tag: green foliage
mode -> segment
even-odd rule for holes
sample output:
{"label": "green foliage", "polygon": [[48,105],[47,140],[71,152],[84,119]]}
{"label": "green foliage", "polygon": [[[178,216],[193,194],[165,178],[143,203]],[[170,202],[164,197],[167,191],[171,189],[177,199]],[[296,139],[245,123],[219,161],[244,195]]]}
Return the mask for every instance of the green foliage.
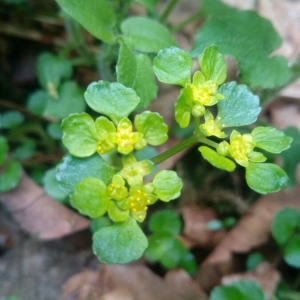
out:
{"label": "green foliage", "polygon": [[6,111],[6,112],[1,114],[0,117],[0,128],[5,129],[7,129],[19,126],[20,125],[24,122],[24,117],[19,111],[9,110],[11,111]]}
{"label": "green foliage", "polygon": [[290,127],[285,130],[284,131],[287,136],[289,136],[293,138],[290,148],[285,151],[281,153],[281,155],[283,162],[283,167],[287,174],[289,178],[288,182],[287,187],[290,188],[295,185],[296,181],[296,177],[295,174],[298,163],[299,165],[300,159],[300,134],[297,128],[293,127]]}
{"label": "green foliage", "polygon": [[53,169],[49,169],[45,174],[43,180],[44,184],[44,188],[47,194],[48,194],[58,201],[63,203],[67,203],[68,201],[66,200],[67,196],[67,193],[63,191],[60,187],[58,180],[56,178],[56,168],[51,168]]}
{"label": "green foliage", "polygon": [[60,85],[62,81],[70,79],[72,75],[72,67],[71,63],[67,60],[49,53],[42,53],[38,58],[36,67],[37,71],[37,75],[39,82],[43,89],[47,91],[50,97],[56,99],[58,98],[58,94],[57,90]]}
{"label": "green foliage", "polygon": [[212,44],[216,44],[222,54],[226,54],[236,59],[239,66],[241,80],[252,87],[270,88],[284,85],[289,79],[291,72],[284,57],[280,56],[274,56],[270,57],[269,54],[281,46],[281,39],[268,20],[261,17],[254,11],[243,11],[227,6],[218,0],[202,0],[202,9],[204,13],[208,18],[198,33],[191,51],[193,56],[198,56],[208,46]]}
{"label": "green foliage", "polygon": [[153,63],[153,67],[155,74],[161,82],[172,84],[176,84],[184,87],[186,83],[190,82],[191,78],[192,58],[189,53],[179,48],[175,47],[171,47],[169,48],[163,49],[159,51],[158,55],[154,58]]}
{"label": "green foliage", "polygon": [[223,127],[230,127],[243,126],[251,124],[255,122],[261,110],[259,106],[259,98],[252,93],[245,85],[239,85],[234,82],[230,82],[222,85],[218,92],[224,95],[224,100],[217,103],[218,109],[217,122]]}
{"label": "green foliage", "polygon": [[58,166],[58,170],[56,174],[56,177],[61,187],[66,193],[71,194],[74,192],[75,186],[79,183],[85,178],[91,177],[101,179],[104,183],[108,183],[112,178],[120,169],[109,164],[100,156],[96,154],[87,158],[79,158],[68,154],[64,156],[62,162]]}
{"label": "green foliage", "polygon": [[0,136],[0,166],[3,163],[6,157],[8,150],[8,144],[6,139],[2,136]]}
{"label": "green foliage", "polygon": [[123,264],[139,258],[147,247],[148,243],[147,239],[143,232],[137,224],[136,221],[131,218],[129,218],[124,222],[117,223],[111,226],[107,226],[100,229],[93,235],[93,251],[97,256],[100,261],[104,263],[111,264],[118,263]]}
{"label": "green foliage", "polygon": [[117,123],[123,118],[128,116],[136,107],[140,101],[140,99],[134,90],[126,87],[119,83],[111,83],[103,81],[98,81],[100,82],[95,82],[89,85],[84,95],[87,103],[92,109],[107,116]]}
{"label": "green foliage", "polygon": [[4,166],[4,171],[0,173],[0,192],[6,192],[16,187],[21,177],[22,171],[22,169],[21,164],[15,161],[11,161],[13,162],[10,162]]}
{"label": "green foliage", "polygon": [[140,98],[140,101],[134,110],[139,110],[144,108],[148,106],[153,100],[156,97],[158,88],[155,82],[154,77],[154,73],[151,64],[150,58],[146,55],[141,53],[137,53],[132,49],[130,41],[132,40],[121,39],[120,42],[121,45],[120,48],[118,61],[116,67],[117,74],[117,78],[118,82],[126,86],[135,90],[137,94]]}
{"label": "green foliage", "polygon": [[284,256],[284,260],[291,266],[296,268],[300,268],[300,216],[299,212],[294,209],[290,208],[283,208],[276,213],[273,220],[272,225],[272,234],[274,238],[279,245],[282,249]]}
{"label": "green foliage", "polygon": [[109,1],[105,0],[101,0],[93,1],[86,2],[85,0],[55,0],[61,6],[64,11],[70,15],[84,27],[88,31],[93,35],[99,39],[107,43],[113,43],[115,39],[114,29],[116,22],[116,18],[115,13]]}
{"label": "green foliage", "polygon": [[194,273],[197,266],[193,254],[188,251],[183,245],[175,236],[181,231],[182,224],[180,219],[177,214],[170,210],[163,210],[165,211],[156,212],[151,218],[148,225],[149,229],[153,234],[148,237],[148,241],[149,245],[145,252],[145,256],[151,261],[158,261],[163,267],[168,268],[173,268],[177,266],[180,266],[188,272],[190,273]]}
{"label": "green foliage", "polygon": [[249,187],[261,194],[265,194],[278,191],[287,184],[288,178],[285,172],[278,166],[274,164],[268,163],[249,163],[249,167],[246,168],[246,180]]}
{"label": "green foliage", "polygon": [[225,157],[220,155],[216,152],[210,148],[205,146],[202,146],[198,148],[202,155],[204,159],[205,159],[208,161],[214,166],[220,169],[230,172],[234,171],[234,170],[236,166],[231,160]]}
{"label": "green foliage", "polygon": [[125,37],[130,37],[133,43],[134,48],[140,51],[148,53],[156,53],[161,49],[176,45],[176,43],[174,39],[165,26],[155,21],[145,17],[131,17],[122,22],[121,26],[121,30]]}
{"label": "green foliage", "polygon": [[262,290],[255,282],[248,280],[242,280],[234,283],[230,285],[218,286],[213,289],[210,295],[210,296],[209,300],[254,300],[252,299],[259,300],[263,300],[265,299],[264,294]]}
{"label": "green foliage", "polygon": [[250,254],[247,259],[246,264],[247,270],[250,271],[254,270],[257,266],[265,260],[262,254],[258,252],[253,252],[255,253]]}

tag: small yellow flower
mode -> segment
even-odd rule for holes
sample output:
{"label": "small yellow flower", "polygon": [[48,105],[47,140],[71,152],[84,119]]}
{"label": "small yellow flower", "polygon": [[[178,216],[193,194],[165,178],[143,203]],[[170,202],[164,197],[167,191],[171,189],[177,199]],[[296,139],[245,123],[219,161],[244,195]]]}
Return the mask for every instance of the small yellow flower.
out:
{"label": "small yellow flower", "polygon": [[248,167],[249,163],[249,157],[253,152],[254,146],[255,146],[253,138],[254,137],[250,134],[245,134],[241,135],[240,133],[235,130],[233,130],[231,134],[230,139],[229,154],[234,158],[237,163],[245,167]]}
{"label": "small yellow flower", "polygon": [[199,126],[200,131],[206,136],[215,136],[221,138],[225,138],[226,136],[226,135],[222,130],[218,124],[214,119],[214,118],[210,111],[206,110],[204,115],[205,121],[205,123]]}
{"label": "small yellow flower", "polygon": [[138,132],[133,132],[132,124],[130,120],[127,118],[123,118],[119,123],[117,128],[117,132],[111,133],[108,137],[109,140],[113,143],[118,145],[118,152],[119,152],[126,155],[127,154],[133,151],[134,147],[134,145],[138,143],[143,138],[143,134]]}
{"label": "small yellow flower", "polygon": [[193,100],[195,105],[211,106],[217,103],[220,100],[225,98],[222,94],[218,94],[217,92],[218,88],[218,83],[210,80],[198,85],[192,84],[191,86],[193,91],[193,95],[194,99]]}

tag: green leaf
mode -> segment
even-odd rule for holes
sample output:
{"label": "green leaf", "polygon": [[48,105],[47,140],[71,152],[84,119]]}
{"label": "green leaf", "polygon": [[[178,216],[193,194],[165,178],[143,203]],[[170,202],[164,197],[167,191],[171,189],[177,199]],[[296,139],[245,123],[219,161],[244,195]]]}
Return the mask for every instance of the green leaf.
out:
{"label": "green leaf", "polygon": [[45,174],[43,180],[44,184],[44,188],[47,194],[48,194],[57,200],[64,203],[68,195],[65,191],[62,190],[57,179],[56,178],[56,168],[51,168],[53,169],[49,169]]}
{"label": "green leaf", "polygon": [[0,115],[0,128],[5,129],[7,129],[19,126],[20,125],[23,123],[25,118],[24,117],[19,111],[10,110],[5,112]]}
{"label": "green leaf", "polygon": [[157,22],[146,17],[132,17],[127,19],[121,23],[121,29],[124,35],[131,38],[134,44],[134,48],[140,51],[145,52],[152,52],[156,53],[161,49],[176,45],[176,42],[166,27]]}
{"label": "green leaf", "polygon": [[226,127],[232,127],[248,125],[253,123],[256,121],[261,109],[259,106],[259,98],[255,95],[244,85],[239,85],[235,82],[230,82],[221,86],[221,87],[217,92],[225,96],[225,99],[218,102],[218,114],[216,119],[221,126]]}
{"label": "green leaf", "polygon": [[226,171],[231,172],[235,169],[236,166],[234,162],[227,158],[218,154],[218,153],[210,148],[205,146],[202,146],[197,149],[201,152],[201,153],[204,159],[206,159],[209,163],[213,165],[213,166]]}
{"label": "green leaf", "polygon": [[95,82],[89,85],[84,95],[87,103],[92,109],[109,117],[117,124],[122,118],[126,117],[135,109],[138,104],[140,100],[133,89],[127,88],[123,85],[119,83],[111,83],[104,81],[98,81],[100,82]]}
{"label": "green leaf", "polygon": [[155,233],[149,237],[148,236],[148,241],[149,245],[145,252],[145,256],[152,261],[158,261],[166,268],[172,268],[176,267],[179,263],[183,253],[185,249],[180,241],[175,238],[172,234],[164,233]]}
{"label": "green leaf", "polygon": [[123,210],[119,208],[115,201],[113,201],[113,200],[109,202],[108,209],[108,214],[111,220],[115,222],[119,222],[127,220],[127,219],[129,215],[129,210]]}
{"label": "green leaf", "polygon": [[50,123],[47,127],[47,132],[51,138],[57,140],[61,140],[63,135],[61,128],[61,125],[58,123]]}
{"label": "green leaf", "polygon": [[261,127],[256,127],[251,133],[254,139],[255,147],[257,147],[269,152],[274,153],[279,153],[289,148],[292,141],[292,137],[286,136],[283,132],[272,127],[263,127],[259,126]]}
{"label": "green leaf", "polygon": [[290,188],[296,184],[296,177],[295,175],[296,169],[300,161],[300,134],[297,128],[293,127],[290,127],[284,130],[284,131],[286,135],[292,137],[293,139],[290,148],[283,152],[282,152],[280,156],[282,157],[283,163],[283,169],[287,172],[289,179],[289,181],[287,187]]}
{"label": "green leaf", "polygon": [[277,243],[281,246],[284,246],[293,238],[297,231],[299,231],[300,227],[300,216],[299,212],[292,208],[290,208],[286,207],[276,212],[276,213],[273,220],[271,230],[272,228],[272,234]]}
{"label": "green leaf", "polygon": [[8,144],[6,138],[2,136],[0,136],[0,166],[3,163],[6,157],[8,150]]}
{"label": "green leaf", "polygon": [[180,267],[184,269],[184,270],[190,274],[194,274],[196,271],[198,267],[198,265],[196,261],[195,257],[191,252],[186,249],[182,254],[181,257],[179,264]]}
{"label": "green leaf", "polygon": [[175,106],[175,117],[176,121],[179,125],[181,128],[185,128],[189,126],[191,113],[193,106],[193,98],[194,100],[193,91],[190,85],[188,85],[182,89],[178,98],[176,101]]}
{"label": "green leaf", "polygon": [[68,117],[62,121],[62,129],[63,133],[62,142],[68,149],[71,154],[78,157],[85,157],[93,155],[95,153],[98,140],[98,136],[95,123],[91,116],[86,113],[79,114],[73,114]]}
{"label": "green leaf", "polygon": [[79,158],[66,154],[61,163],[58,165],[56,177],[62,189],[68,194],[72,194],[75,188],[75,186],[85,178],[91,177],[100,179],[102,181],[106,184],[108,184],[116,173],[120,171],[120,168],[115,167],[109,164],[100,156],[96,154],[87,158]]}
{"label": "green leaf", "polygon": [[199,56],[199,62],[202,72],[204,75],[206,80],[211,80],[218,83],[220,85],[225,81],[227,73],[227,68],[224,56],[223,55],[219,53],[218,49],[215,45],[211,45],[210,47],[205,48],[204,52]]}
{"label": "green leaf", "polygon": [[33,156],[34,152],[35,152],[36,144],[35,140],[28,138],[26,138],[21,146],[20,146],[16,148],[15,149],[12,154],[14,158],[19,159],[27,159]]}
{"label": "green leaf", "polygon": [[116,67],[117,73],[117,78],[118,82],[126,86],[135,90],[137,94],[141,99],[135,110],[138,110],[146,107],[156,98],[158,89],[157,85],[155,81],[154,74],[151,63],[150,59],[147,55],[133,52],[132,48],[126,43],[125,39],[122,39],[120,49],[118,62]]}
{"label": "green leaf", "polygon": [[108,204],[110,199],[107,193],[107,186],[102,181],[97,178],[84,178],[80,183],[76,185],[74,193],[71,198],[71,202],[72,206],[79,210],[80,214],[86,215],[92,218],[97,218],[103,215],[107,210]]}
{"label": "green leaf", "polygon": [[75,113],[80,113],[84,111],[86,107],[83,95],[83,91],[75,82],[71,81],[67,81],[60,86],[58,90],[58,98],[56,99],[48,98],[46,104],[44,112],[43,110],[43,115],[57,118],[61,119],[66,117],[70,114]]}
{"label": "green leaf", "polygon": [[137,224],[136,221],[131,218],[130,217],[127,221],[114,224],[114,225],[102,228],[96,232],[93,236],[93,250],[96,255],[101,262],[108,264],[124,264],[137,259],[142,256],[144,251],[148,246],[148,242],[146,237],[143,232]]}
{"label": "green leaf", "polygon": [[182,223],[179,217],[174,211],[170,210],[162,210],[164,211],[159,211],[154,214],[151,218],[148,225],[150,231],[154,233],[158,232],[163,233],[167,233],[175,235],[179,233],[181,233],[180,232],[182,228]]}
{"label": "green leaf", "polygon": [[48,93],[52,98],[57,99],[58,97],[57,90],[62,81],[70,79],[72,75],[72,66],[70,61],[50,53],[42,53],[38,58],[36,67],[37,69],[37,76],[40,84]]}
{"label": "green leaf", "polygon": [[192,58],[189,53],[179,48],[175,47],[171,47],[169,48],[163,49],[159,51],[158,55],[154,58],[153,62],[153,66],[154,72],[158,79],[162,82],[170,84],[176,84],[184,87],[186,83],[190,83],[191,81]]}
{"label": "green leaf", "polygon": [[281,45],[281,39],[269,20],[261,17],[254,11],[242,11],[228,6],[217,0],[202,0],[201,5],[202,11],[209,17],[198,33],[191,51],[193,56],[197,56],[202,53],[204,49],[212,44],[216,45],[222,54],[226,54],[232,57],[238,62],[241,80],[252,87],[270,88],[285,85],[290,77],[291,71],[288,66],[287,61],[283,56],[271,56],[269,55]]}
{"label": "green leaf", "polygon": [[[284,250],[284,260],[291,266],[296,268],[300,268],[300,236],[298,236],[296,237],[290,241]],[[298,218],[300,217],[299,215]]]}
{"label": "green leaf", "polygon": [[178,176],[176,172],[171,170],[163,170],[161,171],[160,171],[154,176],[153,181],[154,190],[153,193],[159,197],[159,199],[165,202],[178,198],[180,195],[181,190],[183,185],[181,180]]}
{"label": "green leaf", "polygon": [[79,0],[56,0],[57,3],[70,15],[78,22],[89,32],[97,38],[107,43],[113,43],[115,38],[113,32],[116,22],[116,17],[112,7],[110,1],[104,0],[95,0],[91,1]]}
{"label": "green leaf", "polygon": [[256,282],[248,280],[241,280],[233,283],[233,284],[215,287],[211,292],[209,300],[263,300],[266,299],[262,290]]}
{"label": "green leaf", "polygon": [[151,145],[156,146],[160,145],[167,141],[168,137],[167,133],[168,131],[168,127],[164,122],[164,120],[160,114],[151,112],[149,111],[144,111],[143,113],[136,115],[135,119],[134,120],[134,124],[138,132],[140,132],[143,134],[143,138],[146,139],[147,143]]}
{"label": "green leaf", "polygon": [[29,95],[27,102],[27,107],[30,112],[37,115],[43,115],[44,112],[46,107],[47,102],[51,99],[47,92],[44,90],[37,90]]}
{"label": "green leaf", "polygon": [[97,218],[91,220],[91,226],[90,226],[92,233],[94,233],[100,229],[107,226],[111,225],[112,223],[108,217],[104,216]]}
{"label": "green leaf", "polygon": [[249,187],[255,191],[261,194],[265,194],[279,191],[282,187],[286,186],[288,181],[288,177],[284,171],[278,166],[274,164],[266,163],[253,163],[249,162],[249,166],[246,169],[246,180]]}
{"label": "green leaf", "polygon": [[14,161],[12,162],[11,162],[7,165],[2,173],[0,173],[0,192],[6,192],[16,187],[17,186],[22,174],[22,169],[21,165],[18,162]]}
{"label": "green leaf", "polygon": [[246,266],[248,271],[252,271],[261,263],[265,260],[263,255],[262,254],[258,252],[254,252],[249,255],[246,262]]}

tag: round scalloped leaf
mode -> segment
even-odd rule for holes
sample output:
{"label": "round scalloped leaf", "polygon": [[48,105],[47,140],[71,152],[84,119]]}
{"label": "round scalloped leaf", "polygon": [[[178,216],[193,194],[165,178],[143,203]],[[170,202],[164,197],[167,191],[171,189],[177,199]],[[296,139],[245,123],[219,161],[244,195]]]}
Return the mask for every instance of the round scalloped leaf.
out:
{"label": "round scalloped leaf", "polygon": [[85,178],[77,185],[76,185],[74,193],[71,198],[71,202],[72,206],[79,210],[81,214],[88,216],[92,218],[96,218],[102,216],[107,210],[108,204],[110,199],[107,193],[107,187],[102,181],[97,178]]}
{"label": "round scalloped leaf", "polygon": [[150,231],[154,233],[156,232],[160,232],[169,233],[175,235],[179,233],[181,231],[182,227],[182,223],[179,217],[174,211],[170,210],[162,210],[164,211],[159,211],[154,214],[151,218],[148,225]]}
{"label": "round scalloped leaf", "polygon": [[134,122],[135,128],[136,126],[137,131],[143,133],[143,138],[146,139],[147,143],[151,145],[156,146],[160,145],[167,141],[168,137],[167,133],[168,131],[168,127],[164,122],[164,120],[159,113],[153,113],[149,111],[146,111],[142,113],[137,115],[136,116]]}
{"label": "round scalloped leaf", "polygon": [[300,236],[296,236],[288,243],[284,250],[284,259],[286,262],[286,263],[295,268],[300,268]]}
{"label": "round scalloped leaf", "polygon": [[42,115],[53,117],[60,119],[64,118],[68,116],[73,113],[80,113],[84,111],[86,106],[83,95],[83,91],[75,82],[71,81],[63,82],[58,89],[58,99],[53,99],[49,97],[47,99],[46,105]]}
{"label": "round scalloped leaf", "polygon": [[148,239],[149,245],[145,252],[145,256],[152,261],[159,261],[166,269],[173,268],[179,265],[182,255],[185,251],[185,249],[180,241],[175,238],[173,234],[158,232],[151,235]]}
{"label": "round scalloped leaf", "polygon": [[158,55],[154,58],[153,62],[153,66],[154,72],[158,79],[162,82],[170,84],[176,84],[184,87],[186,83],[190,83],[191,79],[192,58],[189,53],[179,48],[175,47],[171,47],[169,48],[163,49],[159,51]]}
{"label": "round scalloped leaf", "polygon": [[38,58],[36,67],[37,69],[37,75],[39,82],[43,88],[47,91],[50,96],[57,99],[57,89],[62,81],[65,80],[70,79],[72,75],[72,66],[69,60],[63,58],[50,53],[45,52],[41,54]]}
{"label": "round scalloped leaf", "polygon": [[230,82],[221,86],[217,92],[225,96],[225,99],[218,102],[218,114],[216,119],[221,127],[232,127],[248,125],[253,123],[256,121],[261,109],[259,106],[259,98],[255,95],[248,89],[246,85],[239,85],[235,82]]}
{"label": "round scalloped leaf", "polygon": [[272,224],[272,234],[277,243],[281,246],[285,246],[292,238],[296,232],[300,230],[300,216],[299,212],[292,208],[290,208],[286,207],[278,211],[275,215]]}
{"label": "round scalloped leaf", "polygon": [[107,264],[124,264],[136,259],[140,258],[143,254],[148,245],[147,239],[143,232],[138,225],[136,221],[130,218],[124,222],[117,223],[113,225],[102,228],[96,232],[93,236],[93,251],[97,256],[100,261]]}
{"label": "round scalloped leaf", "polygon": [[149,19],[151,18],[137,16],[139,17],[131,17],[122,22],[121,26],[121,30],[125,36],[130,37],[134,45],[134,48],[140,51],[145,52],[151,52],[156,53],[160,50],[171,46],[176,45],[176,42],[166,27],[156,21]]}
{"label": "round scalloped leaf", "polygon": [[291,137],[287,136],[283,132],[272,127],[263,127],[259,126],[261,127],[256,127],[251,133],[254,138],[255,147],[257,147],[269,152],[274,153],[280,153],[285,150],[289,148],[291,143],[293,139]]}
{"label": "round scalloped leaf", "polygon": [[86,113],[79,114],[73,114],[68,117],[62,121],[62,128],[63,134],[62,141],[71,154],[78,157],[85,157],[93,155],[95,153],[98,139],[95,123],[91,116]]}
{"label": "round scalloped leaf", "polygon": [[162,170],[155,175],[153,179],[153,183],[154,189],[153,193],[158,196],[159,199],[165,202],[167,202],[174,199],[179,197],[182,187],[183,186],[182,181],[178,176],[176,172],[171,170]]}
{"label": "round scalloped leaf", "polygon": [[64,156],[62,162],[58,166],[58,170],[56,176],[62,189],[68,194],[72,194],[75,188],[75,186],[85,178],[91,177],[100,179],[102,181],[106,184],[110,182],[112,178],[120,169],[109,164],[100,156],[98,154],[85,158],[78,158],[68,154]]}
{"label": "round scalloped leaf", "polygon": [[10,110],[3,113],[1,113],[0,126],[0,128],[5,129],[16,127],[20,125],[24,122],[25,118],[24,118],[23,114],[18,111],[12,110]]}
{"label": "round scalloped leaf", "polygon": [[16,161],[12,161],[7,165],[2,173],[0,173],[0,192],[6,192],[16,187],[21,177],[22,173],[22,169],[21,165],[17,162]]}
{"label": "round scalloped leaf", "polygon": [[266,163],[253,163],[249,162],[249,166],[246,169],[246,180],[249,187],[258,193],[265,194],[279,191],[282,187],[286,186],[288,181],[288,177],[284,171],[278,166],[274,164]]}
{"label": "round scalloped leaf", "polygon": [[84,95],[87,103],[94,111],[101,113],[109,117],[117,124],[122,118],[126,117],[133,111],[140,101],[140,98],[136,94],[136,93],[133,89],[125,87],[125,86],[119,83],[111,83],[104,81],[98,81],[100,82],[95,82],[89,85]]}
{"label": "round scalloped leaf", "polygon": [[205,146],[202,146],[197,149],[201,152],[201,153],[204,159],[206,159],[209,163],[218,168],[230,172],[234,171],[234,170],[236,166],[234,162],[227,158],[223,156],[221,156],[215,151],[210,148]]}
{"label": "round scalloped leaf", "polygon": [[262,290],[256,282],[248,280],[241,280],[233,283],[229,285],[224,285],[215,287],[212,291],[210,295],[210,300],[251,300],[255,299],[256,300],[263,300],[265,299],[264,294]]}
{"label": "round scalloped leaf", "polygon": [[219,85],[223,83],[225,81],[227,73],[227,68],[224,56],[220,53],[219,54],[218,48],[214,45],[212,45],[204,49],[203,53],[199,56],[199,62],[202,72],[204,75],[206,80],[211,80],[218,83]]}
{"label": "round scalloped leaf", "polygon": [[8,144],[5,138],[6,137],[0,136],[0,166],[3,163],[8,151]]}

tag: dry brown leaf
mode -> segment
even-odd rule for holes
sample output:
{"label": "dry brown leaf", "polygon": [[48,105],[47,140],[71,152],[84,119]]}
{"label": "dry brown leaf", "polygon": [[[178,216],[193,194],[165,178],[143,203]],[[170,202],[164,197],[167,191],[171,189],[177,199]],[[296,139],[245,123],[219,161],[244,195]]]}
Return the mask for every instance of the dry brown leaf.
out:
{"label": "dry brown leaf", "polygon": [[98,296],[100,297],[103,294],[109,289],[109,285],[101,283],[100,285],[100,280],[101,274],[97,271],[89,271],[87,270],[75,275],[68,279],[68,281],[64,284],[62,296],[59,298],[62,300],[70,300],[68,299],[77,300],[83,300],[89,297],[93,299]]}
{"label": "dry brown leaf", "polygon": [[172,287],[173,291],[174,291],[184,300],[204,300],[208,299],[208,297],[204,290],[196,283],[188,273],[181,269],[172,269],[174,270],[169,270],[166,274],[164,278],[169,287]]}
{"label": "dry brown leaf", "polygon": [[27,175],[23,173],[20,181],[17,187],[9,192],[0,194],[0,200],[7,209],[23,229],[43,240],[57,239],[75,232],[88,228],[90,223],[89,220],[79,215],[56,201],[44,192],[44,190],[39,186]]}
{"label": "dry brown leaf", "polygon": [[252,280],[256,282],[263,290],[265,294],[266,299],[271,298],[275,292],[280,279],[280,273],[276,270],[267,262],[262,262],[264,263],[259,264],[254,271],[250,272],[241,273],[224,276],[222,279],[222,284],[228,285],[240,280]]}
{"label": "dry brown leaf", "polygon": [[128,290],[133,296],[133,300],[180,300],[184,299],[175,291],[173,286],[169,286],[162,278],[156,275],[149,269],[143,265],[111,265],[106,267],[108,277],[113,281],[117,288],[122,288]]}
{"label": "dry brown leaf", "polygon": [[208,247],[209,248],[214,246],[223,238],[226,233],[224,230],[216,231],[211,230],[207,227],[207,223],[212,220],[217,219],[217,215],[212,209],[206,208],[202,209],[194,205],[187,205],[182,208],[182,213],[184,224],[183,237],[187,237],[191,241],[194,246]]}
{"label": "dry brown leaf", "polygon": [[233,253],[245,253],[253,248],[263,244],[268,239],[272,221],[274,214],[280,209],[287,206],[296,208],[296,209],[300,210],[300,201],[299,197],[300,193],[300,187],[297,186],[288,192],[283,190],[277,193],[270,194],[260,197],[257,202],[253,205],[248,214],[244,215],[236,225],[222,240],[206,260],[205,263],[210,263],[214,264],[223,261],[228,261]]}

